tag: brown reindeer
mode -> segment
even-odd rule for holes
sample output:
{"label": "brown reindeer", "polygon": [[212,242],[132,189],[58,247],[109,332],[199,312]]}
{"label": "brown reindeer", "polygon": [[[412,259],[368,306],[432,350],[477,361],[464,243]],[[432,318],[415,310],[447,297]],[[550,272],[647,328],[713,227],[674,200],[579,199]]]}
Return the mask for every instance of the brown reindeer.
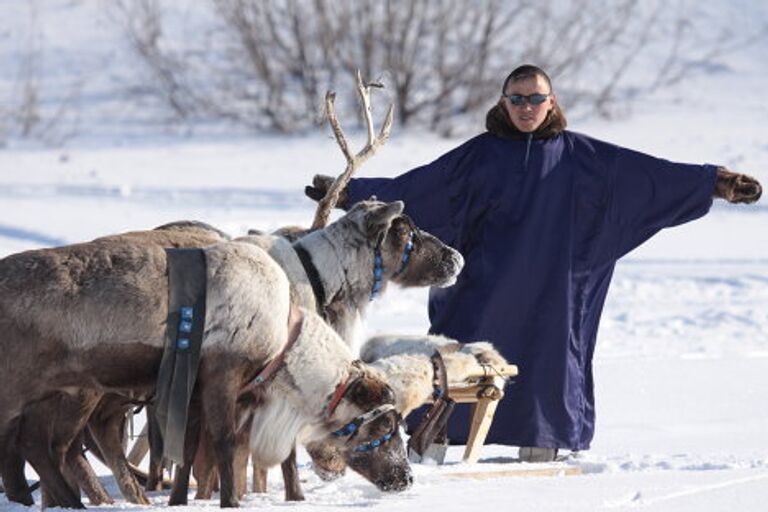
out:
{"label": "brown reindeer", "polygon": [[[77,388],[116,392],[151,393],[163,348],[168,313],[165,253],[162,248],[138,242],[99,240],[90,243],[19,254],[0,260],[0,320],[3,349],[15,355],[13,365],[4,362],[0,400],[0,435],[7,446],[14,421],[22,417],[25,406],[56,392]],[[250,244],[223,243],[206,250],[209,274],[209,315],[199,378],[203,407],[210,410],[211,430],[220,464],[223,506],[236,504],[231,488],[231,455],[234,427],[234,402],[239,390],[256,371],[279,350],[287,337],[288,285],[284,274],[264,252]],[[44,481],[63,506],[79,507],[83,505],[57,478]],[[40,466],[34,453],[25,454],[36,469]],[[254,283],[261,283],[263,289],[254,294]]]}
{"label": "brown reindeer", "polygon": [[[51,475],[63,469],[64,475],[53,480],[59,482],[65,476],[71,486],[76,483],[83,489],[92,504],[111,503],[111,499],[99,482],[82,453],[82,444],[75,431],[81,431],[84,418],[88,421],[88,433],[98,449],[100,457],[111,470],[122,493],[127,500],[139,504],[150,503],[133,476],[125,458],[122,444],[124,415],[135,405],[137,397],[127,397],[111,393],[84,390],[74,393],[56,394],[26,407],[22,418],[24,427],[19,434],[20,444],[10,443],[13,450],[0,457],[5,467],[3,474],[7,483],[9,500],[30,505],[33,501],[23,473],[24,458],[35,459],[41,475]],[[162,248],[201,247],[228,240],[227,236],[210,226],[195,222],[179,222],[147,232],[134,232],[97,239],[97,242],[128,243],[139,241]],[[64,504],[56,496],[64,491],[60,484],[50,493],[45,484],[51,478],[42,476],[46,505]],[[57,453],[57,460],[67,459],[62,468],[42,467],[53,463],[49,453]],[[58,428],[54,430],[50,428],[53,417]],[[94,406],[89,418],[87,404]],[[69,494],[65,502],[74,502]]]}
{"label": "brown reindeer", "polygon": [[[119,393],[149,393],[152,389],[164,340],[167,288],[165,277],[165,251],[138,238],[132,241],[108,239],[62,248],[27,252],[0,260],[0,325],[6,327],[0,344],[19,355],[14,366],[5,369],[0,397],[0,432],[7,447],[26,405],[65,389],[80,388]],[[217,244],[205,250],[209,273],[207,327],[199,380],[202,409],[211,420],[208,426],[219,461],[222,506],[235,505],[232,468],[236,397],[252,375],[284,344],[287,326],[278,319],[287,317],[290,293],[286,275],[264,251],[244,241]],[[403,206],[372,203],[362,206],[349,218],[357,220],[346,227],[370,243],[381,238]],[[51,483],[63,506],[83,506],[54,479]],[[452,279],[458,270],[455,264],[445,267]],[[27,369],[35,366],[39,378],[31,379]],[[255,289],[254,283],[261,283],[263,289]]]}

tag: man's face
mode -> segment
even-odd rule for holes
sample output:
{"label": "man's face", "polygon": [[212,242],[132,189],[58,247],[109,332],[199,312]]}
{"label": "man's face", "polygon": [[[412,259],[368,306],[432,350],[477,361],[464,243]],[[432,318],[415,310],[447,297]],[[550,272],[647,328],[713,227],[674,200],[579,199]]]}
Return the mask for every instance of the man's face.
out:
{"label": "man's face", "polygon": [[[510,119],[516,128],[522,132],[527,133],[537,130],[545,120],[548,112],[552,110],[556,103],[555,97],[551,92],[545,79],[539,76],[531,78],[508,83],[502,101]],[[509,99],[509,95],[524,96],[522,105],[516,105]],[[536,96],[531,95],[543,95],[547,98],[538,105],[532,104],[531,99],[535,100]]]}

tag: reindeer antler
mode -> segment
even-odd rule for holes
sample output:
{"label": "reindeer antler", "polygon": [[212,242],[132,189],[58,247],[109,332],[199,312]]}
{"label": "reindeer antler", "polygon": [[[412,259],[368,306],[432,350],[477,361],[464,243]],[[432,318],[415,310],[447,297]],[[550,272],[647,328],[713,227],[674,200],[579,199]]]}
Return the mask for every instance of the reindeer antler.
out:
{"label": "reindeer antler", "polygon": [[345,170],[340,174],[329,188],[325,196],[318,204],[311,230],[319,229],[326,226],[332,209],[337,203],[341,192],[348,183],[355,171],[383,145],[389,137],[393,120],[394,105],[390,104],[385,120],[378,135],[375,134],[373,123],[370,96],[370,87],[382,88],[382,84],[376,83],[364,84],[359,69],[357,75],[357,89],[363,108],[363,114],[367,125],[368,139],[366,144],[357,154],[352,155],[335,111],[335,92],[327,91],[325,100],[327,117],[339,146],[347,162]]}

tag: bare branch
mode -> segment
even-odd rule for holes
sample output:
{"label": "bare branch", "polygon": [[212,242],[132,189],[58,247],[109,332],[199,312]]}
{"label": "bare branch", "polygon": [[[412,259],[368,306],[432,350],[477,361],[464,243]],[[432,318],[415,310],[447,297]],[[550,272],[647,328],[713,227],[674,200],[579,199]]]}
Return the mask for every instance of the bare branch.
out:
{"label": "bare branch", "polygon": [[335,137],[347,162],[349,163],[353,162],[354,158],[351,153],[345,136],[338,120],[335,108],[335,101],[336,93],[332,91],[328,91],[326,94],[326,114]]}
{"label": "bare branch", "polygon": [[330,213],[337,203],[342,190],[346,187],[355,171],[366,161],[388,140],[393,120],[394,105],[390,105],[384,122],[377,137],[373,123],[370,96],[371,87],[382,88],[380,83],[364,83],[359,69],[356,74],[358,94],[367,128],[368,139],[366,144],[356,155],[352,155],[336,114],[334,101],[335,93],[331,91],[326,92],[326,114],[338,144],[347,162],[346,167],[329,188],[324,198],[319,202],[312,225],[311,230],[320,229],[327,225]]}

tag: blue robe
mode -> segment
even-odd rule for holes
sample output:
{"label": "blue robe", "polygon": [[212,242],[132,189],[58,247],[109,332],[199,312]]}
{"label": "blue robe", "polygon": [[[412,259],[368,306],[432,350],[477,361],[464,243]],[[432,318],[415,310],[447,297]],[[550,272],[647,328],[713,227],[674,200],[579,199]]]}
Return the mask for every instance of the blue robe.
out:
{"label": "blue robe", "polygon": [[[566,130],[549,139],[508,140],[489,133],[477,136],[434,161],[395,178],[353,179],[348,187],[348,205],[375,195],[381,201],[401,200],[417,226],[433,234],[461,252],[467,262],[454,287],[430,290],[429,313],[432,331],[464,342],[490,340],[511,363],[518,365],[520,374],[500,404],[486,442],[580,450],[589,448],[595,425],[592,361],[599,320],[616,261],[663,228],[693,220],[709,212],[716,178],[716,166],[673,163]],[[468,433],[468,420],[457,416],[450,421],[449,438],[463,443]]]}

